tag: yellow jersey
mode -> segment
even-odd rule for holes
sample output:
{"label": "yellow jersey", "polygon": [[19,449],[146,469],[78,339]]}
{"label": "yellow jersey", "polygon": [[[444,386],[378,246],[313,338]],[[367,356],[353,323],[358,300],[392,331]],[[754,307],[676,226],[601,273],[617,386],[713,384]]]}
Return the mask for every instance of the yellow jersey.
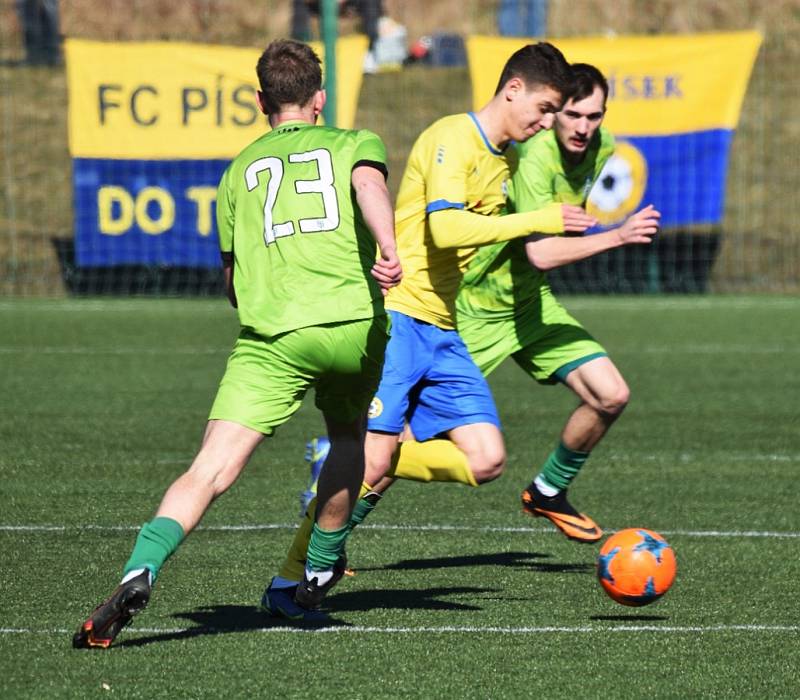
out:
{"label": "yellow jersey", "polygon": [[[431,235],[429,217],[443,210],[462,210],[489,217],[497,217],[505,212],[509,181],[516,168],[516,148],[500,149],[489,141],[473,113],[446,116],[433,124],[419,136],[410,153],[397,198],[395,222],[398,252],[403,268],[403,280],[399,286],[389,290],[385,307],[446,329],[455,329],[455,301],[464,270],[476,251],[476,247],[437,247]],[[454,244],[458,245],[459,231],[452,231]]]}

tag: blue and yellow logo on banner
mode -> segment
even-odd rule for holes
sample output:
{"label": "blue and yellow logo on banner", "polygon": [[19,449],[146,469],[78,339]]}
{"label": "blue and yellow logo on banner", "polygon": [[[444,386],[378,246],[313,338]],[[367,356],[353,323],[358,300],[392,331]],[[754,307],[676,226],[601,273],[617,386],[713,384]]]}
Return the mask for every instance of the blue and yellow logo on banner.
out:
{"label": "blue and yellow logo on banner", "polygon": [[[69,144],[73,161],[76,255],[78,266],[146,264],[217,268],[220,263],[214,219],[215,189],[226,166],[239,151],[270,128],[257,107],[255,66],[261,50],[169,42],[109,43],[70,39],[65,46],[69,95]],[[361,82],[361,68],[368,41],[363,36],[342,37],[337,44],[338,125],[349,129],[353,125]],[[323,56],[321,45],[312,44],[318,55]]]}
{"label": "blue and yellow logo on banner", "polygon": [[[762,38],[757,31],[696,35],[562,39],[553,41],[569,61],[595,64],[609,80],[608,112],[604,123],[617,138],[618,147],[589,196],[588,207],[606,226],[616,223],[646,203],[653,203],[662,213],[662,225],[714,224],[722,220],[726,177],[730,147],[752,69]],[[475,109],[479,109],[492,97],[502,68],[509,56],[528,41],[518,39],[471,37],[467,43]]]}

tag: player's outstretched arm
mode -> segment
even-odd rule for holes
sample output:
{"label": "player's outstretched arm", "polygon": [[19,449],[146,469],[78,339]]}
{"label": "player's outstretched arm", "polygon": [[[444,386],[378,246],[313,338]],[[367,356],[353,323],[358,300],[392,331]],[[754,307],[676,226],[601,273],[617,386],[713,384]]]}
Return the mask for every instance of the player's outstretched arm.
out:
{"label": "player's outstretched arm", "polygon": [[649,244],[659,228],[660,212],[650,204],[630,217],[619,227],[603,233],[582,237],[559,237],[534,235],[526,241],[526,251],[529,262],[539,270],[545,271],[585,259],[604,251],[630,244]]}
{"label": "player's outstretched arm", "polygon": [[596,219],[588,215],[582,208],[570,205],[553,203],[534,211],[497,216],[487,216],[460,209],[443,209],[429,214],[429,226],[434,244],[441,248],[480,246],[510,240],[528,235],[533,231],[546,234],[556,234],[564,232],[583,232],[597,223]]}
{"label": "player's outstretched arm", "polygon": [[394,224],[394,212],[390,196],[383,173],[371,166],[364,165],[354,168],[351,179],[361,213],[378,246],[380,256],[371,270],[372,275],[384,290],[397,285],[402,280],[402,271],[396,248]]}

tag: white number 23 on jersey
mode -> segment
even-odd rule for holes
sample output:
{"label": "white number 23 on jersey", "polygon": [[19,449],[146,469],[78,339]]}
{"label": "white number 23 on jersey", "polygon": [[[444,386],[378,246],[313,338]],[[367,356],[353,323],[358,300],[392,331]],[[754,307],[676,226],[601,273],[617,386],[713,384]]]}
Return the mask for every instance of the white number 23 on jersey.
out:
{"label": "white number 23 on jersey", "polygon": [[[312,180],[294,180],[295,191],[299,194],[321,194],[324,212],[322,217],[297,219],[297,224],[301,233],[324,232],[334,230],[339,227],[340,217],[336,191],[333,185],[334,181],[332,162],[330,152],[325,149],[318,149],[302,153],[289,154],[288,163],[304,163],[316,160],[319,177]],[[244,173],[248,191],[253,191],[259,185],[259,174],[268,170],[269,176],[264,207],[264,241],[267,246],[278,238],[296,234],[295,222],[291,220],[275,224],[273,217],[273,211],[284,176],[284,161],[277,157],[260,158],[249,165]]]}

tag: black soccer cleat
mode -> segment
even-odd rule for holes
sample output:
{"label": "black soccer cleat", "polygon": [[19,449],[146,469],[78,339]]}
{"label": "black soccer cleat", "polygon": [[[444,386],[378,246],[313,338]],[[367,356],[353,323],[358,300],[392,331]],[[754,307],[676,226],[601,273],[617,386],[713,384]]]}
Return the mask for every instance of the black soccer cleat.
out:
{"label": "black soccer cleat", "polygon": [[294,600],[298,605],[307,610],[319,610],[323,599],[329,590],[335,586],[338,582],[347,572],[347,560],[345,555],[341,555],[334,565],[333,570],[333,575],[324,585],[319,585],[317,577],[313,576],[309,579],[307,572],[304,574],[304,578],[298,585],[294,596]]}
{"label": "black soccer cleat", "polygon": [[145,571],[117,587],[110,597],[97,607],[74,635],[72,643],[74,648],[108,648],[122,629],[131,621],[132,617],[146,607],[151,594],[150,572],[146,568]]}
{"label": "black soccer cleat", "polygon": [[521,493],[523,512],[532,516],[545,517],[551,521],[562,533],[572,540],[586,543],[597,542],[602,536],[603,532],[590,517],[577,511],[567,500],[565,490],[552,497],[548,497],[540,492],[534,481]]}
{"label": "black soccer cleat", "polygon": [[327,614],[319,610],[306,609],[295,602],[294,598],[297,586],[273,588],[274,578],[265,590],[261,600],[261,609],[273,616],[285,619],[295,623],[323,624],[331,621]]}

